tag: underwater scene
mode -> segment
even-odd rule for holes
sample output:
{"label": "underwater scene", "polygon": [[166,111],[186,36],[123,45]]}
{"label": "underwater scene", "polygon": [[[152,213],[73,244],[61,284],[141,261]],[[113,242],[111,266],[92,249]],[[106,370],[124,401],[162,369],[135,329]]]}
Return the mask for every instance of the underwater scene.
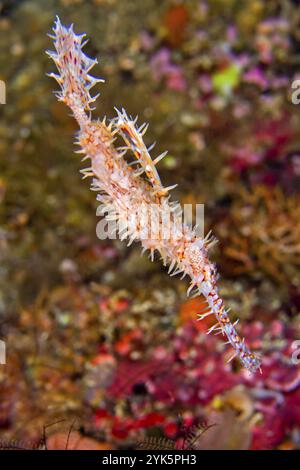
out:
{"label": "underwater scene", "polygon": [[300,450],[300,3],[291,0],[0,0],[0,449],[69,450]]}

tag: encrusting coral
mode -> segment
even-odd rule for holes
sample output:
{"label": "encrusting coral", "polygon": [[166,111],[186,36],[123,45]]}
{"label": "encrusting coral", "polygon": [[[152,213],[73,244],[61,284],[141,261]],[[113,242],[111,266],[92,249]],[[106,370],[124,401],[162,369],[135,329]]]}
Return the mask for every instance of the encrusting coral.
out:
{"label": "encrusting coral", "polygon": [[[92,76],[89,72],[98,61],[83,54],[82,48],[85,44],[84,35],[74,34],[73,27],[65,28],[57,17],[53,38],[56,51],[47,53],[55,63],[59,73],[49,75],[55,78],[61,88],[56,97],[70,108],[80,127],[77,142],[80,147],[79,153],[84,154],[84,159],[90,159],[91,164],[89,168],[82,170],[84,177],[93,176],[92,189],[99,192],[97,199],[102,203],[101,210],[107,221],[116,221],[120,239],[129,238],[129,245],[135,240],[140,241],[144,251],[149,250],[152,260],[157,249],[165,265],[169,265],[169,273],[187,275],[191,278],[188,294],[203,295],[207,301],[207,311],[198,318],[214,314],[219,322],[207,332],[223,333],[234,349],[233,357],[238,356],[244,367],[254,373],[260,366],[260,361],[256,355],[251,352],[238,334],[218,293],[216,268],[208,257],[208,250],[216,241],[209,235],[204,238],[196,236],[196,229],[192,229],[182,221],[182,210],[178,202],[170,202],[170,191],[174,186],[164,188],[155,165],[167,154],[162,154],[153,160],[143,140],[147,127],[146,123],[136,128],[136,120],[131,119],[124,110],[117,112],[117,117],[107,124],[105,120],[91,120],[92,103],[98,98],[90,95],[91,88],[97,83],[103,81]],[[135,160],[128,164],[128,154],[133,154]],[[124,142],[124,146],[116,146],[120,137]],[[167,237],[164,230],[168,226]],[[137,165],[137,169],[133,169],[133,164]],[[151,216],[151,223],[149,217],[149,211]]]}
{"label": "encrusting coral", "polygon": [[241,188],[234,200],[232,206],[231,217],[224,218],[219,227],[219,237],[223,248],[224,266],[233,274],[246,274],[258,277],[259,273],[264,273],[277,282],[284,282],[289,285],[297,282],[300,259],[300,212],[298,195],[286,196],[279,187],[271,188],[258,185],[252,187],[250,191]]}

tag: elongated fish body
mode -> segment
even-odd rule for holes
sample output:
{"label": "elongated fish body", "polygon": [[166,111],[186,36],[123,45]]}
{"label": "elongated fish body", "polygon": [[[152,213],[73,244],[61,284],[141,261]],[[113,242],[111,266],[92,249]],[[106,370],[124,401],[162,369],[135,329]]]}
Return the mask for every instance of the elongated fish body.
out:
{"label": "elongated fish body", "polygon": [[[187,295],[203,295],[207,301],[207,311],[198,318],[202,319],[208,315],[215,315],[217,322],[208,332],[220,333],[224,335],[233,349],[233,357],[238,357],[243,366],[253,373],[260,368],[260,361],[257,355],[251,352],[236,331],[235,325],[231,323],[223,302],[218,293],[216,267],[208,258],[208,251],[215,242],[214,238],[209,235],[204,238],[197,237],[196,231],[182,222],[182,210],[179,204],[171,201],[170,192],[175,186],[163,187],[156,165],[165,156],[166,152],[153,159],[143,140],[147,125],[136,126],[137,119],[130,118],[124,110],[116,110],[117,114],[116,118],[106,124],[106,120],[93,120],[91,116],[92,104],[97,98],[91,96],[90,91],[95,84],[103,81],[92,76],[89,71],[98,62],[83,53],[84,35],[75,34],[72,26],[66,28],[57,17],[53,31],[53,38],[56,51],[47,53],[55,63],[59,74],[49,74],[58,82],[60,89],[56,94],[57,98],[71,108],[73,114],[79,125],[79,130],[76,143],[81,148],[77,151],[84,155],[83,160],[90,159],[90,166],[82,171],[84,177],[92,177],[92,189],[98,192],[97,199],[101,202],[102,213],[108,221],[117,220],[121,239],[128,239],[130,244],[134,241],[141,241],[143,252],[148,251],[152,260],[156,251],[160,254],[164,265],[169,265],[169,275],[179,274],[183,277],[187,275],[191,279]],[[172,228],[167,237],[163,234],[161,220],[168,220]],[[130,152],[136,165],[129,164],[125,156]],[[116,147],[117,136],[125,142],[123,147]],[[151,211],[151,228],[149,221],[149,211]]]}

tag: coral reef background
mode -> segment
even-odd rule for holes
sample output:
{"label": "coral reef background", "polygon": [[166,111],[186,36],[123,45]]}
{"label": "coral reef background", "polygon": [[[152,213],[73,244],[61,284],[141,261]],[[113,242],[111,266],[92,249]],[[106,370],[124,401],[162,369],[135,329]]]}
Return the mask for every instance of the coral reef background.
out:
{"label": "coral reef background", "polygon": [[[14,442],[19,447],[39,447],[46,432],[50,447],[65,446],[64,432],[81,436],[81,447],[137,448],[139,442],[182,447],[192,444],[198,448],[289,449],[300,448],[300,365],[292,363],[296,340],[300,338],[300,213],[300,107],[291,103],[291,83],[300,75],[300,7],[292,0],[265,2],[258,0],[173,1],[61,0],[6,0],[0,2],[0,79],[7,83],[7,104],[0,107],[0,336],[7,344],[7,365],[0,365],[0,448]],[[157,152],[169,149],[169,155],[161,162],[160,173],[165,184],[179,183],[175,193],[181,203],[205,203],[206,232],[211,228],[220,241],[213,254],[221,274],[221,293],[243,321],[242,332],[263,355],[263,373],[250,376],[234,361],[227,365],[228,353],[221,339],[205,334],[210,324],[196,321],[196,313],[206,309],[202,297],[186,301],[186,284],[168,276],[159,263],[152,263],[133,245],[129,248],[119,241],[97,240],[94,196],[79,177],[80,161],[72,154],[75,126],[64,107],[51,96],[53,82],[44,75],[52,67],[43,51],[52,45],[46,33],[50,31],[56,12],[66,24],[74,22],[77,31],[87,32],[90,39],[85,51],[101,60],[96,73],[106,79],[96,113],[110,117],[113,106],[125,106],[128,112],[152,123],[146,136],[150,143],[157,140]],[[207,430],[194,440],[195,430],[207,426]]]}

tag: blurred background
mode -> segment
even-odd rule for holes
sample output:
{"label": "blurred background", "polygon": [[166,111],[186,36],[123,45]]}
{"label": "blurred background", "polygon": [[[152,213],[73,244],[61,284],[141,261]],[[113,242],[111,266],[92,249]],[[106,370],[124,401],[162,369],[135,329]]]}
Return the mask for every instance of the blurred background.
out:
{"label": "blurred background", "polygon": [[[296,340],[300,340],[300,147],[300,105],[292,104],[292,82],[300,76],[300,8],[294,0],[176,0],[1,0],[0,5],[0,79],[6,83],[6,105],[0,105],[0,338],[6,342],[6,365],[0,365],[0,447],[96,448],[293,449],[300,448],[300,370]],[[219,242],[211,254],[221,274],[220,289],[234,319],[241,318],[239,328],[251,347],[263,353],[263,374],[248,375],[235,360],[227,364],[231,352],[221,338],[205,334],[212,320],[196,322],[196,314],[206,309],[202,297],[186,300],[187,282],[169,276],[161,264],[140,256],[140,247],[110,240],[101,241],[96,238],[96,201],[87,181],[80,180],[81,161],[73,152],[76,127],[67,107],[57,102],[52,92],[56,85],[45,73],[55,70],[44,51],[53,47],[48,36],[57,13],[64,24],[74,23],[76,32],[85,32],[89,39],[85,52],[101,60],[94,73],[105,79],[94,115],[113,117],[113,106],[124,107],[128,113],[150,123],[146,138],[147,144],[158,141],[153,154],[170,151],[159,167],[164,185],[179,183],[173,195],[182,203],[205,203],[205,231],[212,229]]]}

